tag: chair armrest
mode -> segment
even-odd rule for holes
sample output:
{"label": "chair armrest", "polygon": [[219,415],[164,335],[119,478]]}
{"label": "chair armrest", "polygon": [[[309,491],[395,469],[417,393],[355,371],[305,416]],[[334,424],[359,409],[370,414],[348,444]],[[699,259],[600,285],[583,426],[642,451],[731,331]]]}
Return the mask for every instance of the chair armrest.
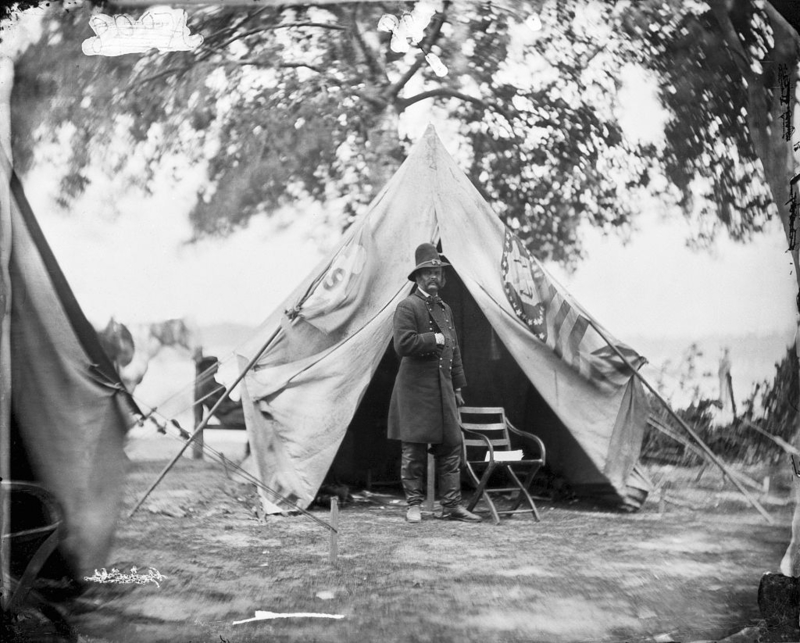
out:
{"label": "chair armrest", "polygon": [[[472,431],[461,426],[460,427],[463,434],[469,434],[473,436],[477,436],[485,442],[489,453],[490,462],[494,462],[494,449],[492,444],[488,437],[478,432]],[[464,446],[465,456],[466,460],[466,446]]]}
{"label": "chair armrest", "polygon": [[544,464],[546,460],[546,449],[542,440],[537,436],[531,433],[519,429],[514,426],[506,419],[506,423],[509,430],[515,434],[536,444],[539,450],[540,458]]}

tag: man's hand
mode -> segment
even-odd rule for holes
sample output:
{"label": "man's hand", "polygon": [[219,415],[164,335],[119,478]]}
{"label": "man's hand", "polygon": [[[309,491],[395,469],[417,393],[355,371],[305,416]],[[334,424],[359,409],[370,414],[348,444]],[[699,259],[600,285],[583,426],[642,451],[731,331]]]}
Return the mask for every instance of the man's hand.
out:
{"label": "man's hand", "polygon": [[463,397],[461,393],[461,389],[457,389],[455,390],[455,394],[457,405],[458,406],[465,406],[465,402]]}
{"label": "man's hand", "polygon": [[443,346],[445,343],[445,338],[443,334],[441,333],[435,333],[435,340],[437,345]]}

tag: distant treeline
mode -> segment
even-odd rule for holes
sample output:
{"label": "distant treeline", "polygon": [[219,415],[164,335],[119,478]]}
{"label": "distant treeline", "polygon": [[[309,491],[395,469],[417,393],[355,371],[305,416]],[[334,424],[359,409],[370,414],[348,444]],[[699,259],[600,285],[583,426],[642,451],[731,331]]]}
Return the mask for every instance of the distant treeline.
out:
{"label": "distant treeline", "polygon": [[[749,464],[777,462],[786,455],[784,449],[773,440],[753,429],[750,424],[796,447],[797,415],[799,395],[798,371],[799,367],[796,349],[792,345],[777,366],[774,378],[755,385],[750,395],[737,409],[737,416],[730,424],[723,426],[713,426],[713,420],[720,403],[716,400],[702,399],[683,409],[675,409],[676,413],[694,429],[713,452],[725,461]],[[703,461],[695,452],[655,428],[648,426],[643,443],[642,458],[646,461],[685,466],[697,466]],[[669,415],[656,400],[651,399],[652,413],[682,436],[686,432]]]}

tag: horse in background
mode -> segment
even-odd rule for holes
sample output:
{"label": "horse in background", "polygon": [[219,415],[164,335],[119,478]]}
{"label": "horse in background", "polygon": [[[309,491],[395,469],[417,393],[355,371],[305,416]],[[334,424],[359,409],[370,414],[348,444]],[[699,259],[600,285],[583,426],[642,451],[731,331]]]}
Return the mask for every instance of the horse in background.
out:
{"label": "horse in background", "polygon": [[113,364],[118,374],[121,368],[129,365],[133,358],[135,347],[134,341],[130,330],[123,324],[115,320],[113,315],[104,329],[96,331],[102,348]]}
{"label": "horse in background", "polygon": [[202,351],[197,330],[185,318],[174,318],[163,321],[143,324],[133,324],[128,327],[112,319],[102,333],[108,335],[100,342],[110,347],[107,352],[114,362],[112,355],[120,347],[127,348],[130,337],[131,355],[127,360],[127,352],[123,352],[127,362],[115,361],[121,379],[128,391],[133,392],[143,379],[148,369],[150,361],[165,347],[185,350],[193,360],[197,360]]}

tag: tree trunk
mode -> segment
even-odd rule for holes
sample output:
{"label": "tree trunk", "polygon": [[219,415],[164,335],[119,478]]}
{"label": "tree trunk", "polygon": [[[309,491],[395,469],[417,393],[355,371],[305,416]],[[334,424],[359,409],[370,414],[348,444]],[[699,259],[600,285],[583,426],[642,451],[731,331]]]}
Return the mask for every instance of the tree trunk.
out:
{"label": "tree trunk", "polygon": [[[786,118],[790,127],[793,123],[796,110],[796,96],[800,42],[799,34],[767,3],[766,10],[774,35],[774,46],[765,58],[762,74],[757,74],[747,67],[748,60],[731,21],[731,2],[714,2],[711,6],[744,77],[748,82],[748,99],[747,120],[755,150],[762,162],[766,180],[771,191],[787,238],[787,247],[791,254],[800,293],[800,240],[796,236],[800,223],[795,217],[800,217],[800,183],[792,185],[796,164],[793,145],[800,137],[786,130]],[[795,506],[791,542],[780,565],[781,573],[792,576],[800,576],[800,479],[795,483]],[[796,415],[794,421],[796,447],[800,447],[800,426]]]}
{"label": "tree trunk", "polygon": [[[11,234],[10,192],[9,188],[10,176],[3,176],[0,192],[0,479],[6,481],[10,480],[10,425],[11,400],[11,376],[10,333],[11,291],[9,268],[9,261],[11,250]],[[14,64],[9,58],[1,57],[0,62],[0,146],[2,152],[11,160],[10,107],[10,100],[14,77]],[[10,508],[8,494],[0,491],[0,564],[0,582],[8,577],[10,561],[9,540],[4,537],[9,531]],[[8,588],[3,587],[3,597],[9,597]]]}
{"label": "tree trunk", "polygon": [[[798,33],[775,14],[771,21],[774,33],[774,45],[771,57],[772,73],[761,76],[775,79],[770,104],[762,107],[762,114],[769,113],[771,122],[764,127],[758,127],[751,123],[751,132],[756,150],[763,164],[767,181],[772,192],[786,236],[800,293],[800,241],[797,237],[800,222],[800,187],[800,183],[792,185],[796,164],[792,146],[798,138],[785,130],[784,122],[788,118],[790,127],[794,122],[796,107],[796,91],[798,79]],[[791,540],[780,566],[781,572],[788,576],[800,576],[800,480],[795,479],[795,504]],[[800,447],[800,425],[795,414],[794,425],[795,446]],[[782,77],[789,84],[788,99],[781,87]],[[760,83],[755,86],[761,96],[766,96],[766,87]],[[751,105],[748,113],[759,107],[750,100]],[[795,339],[800,340],[800,325]],[[752,96],[755,89],[749,88],[748,93]]]}

